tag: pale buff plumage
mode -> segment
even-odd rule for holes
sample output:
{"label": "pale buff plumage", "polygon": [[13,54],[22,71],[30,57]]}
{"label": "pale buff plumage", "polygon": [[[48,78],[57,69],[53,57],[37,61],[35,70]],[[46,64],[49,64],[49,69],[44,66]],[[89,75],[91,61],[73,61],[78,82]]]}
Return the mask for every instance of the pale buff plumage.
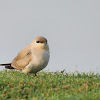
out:
{"label": "pale buff plumage", "polygon": [[28,45],[21,50],[18,54],[12,61],[11,63],[5,64],[0,64],[2,66],[4,66],[9,69],[17,69],[22,70],[22,72],[26,74],[31,73],[35,73],[35,74],[39,71],[46,67],[48,63],[50,55],[49,52],[49,45],[48,47],[47,39],[43,37],[39,36],[40,37],[36,37],[31,44]]}

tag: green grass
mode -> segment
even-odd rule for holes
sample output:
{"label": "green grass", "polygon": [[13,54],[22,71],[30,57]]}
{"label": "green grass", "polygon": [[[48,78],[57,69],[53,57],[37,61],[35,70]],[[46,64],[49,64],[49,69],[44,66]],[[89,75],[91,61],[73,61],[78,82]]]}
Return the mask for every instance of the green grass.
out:
{"label": "green grass", "polygon": [[37,76],[36,76],[33,74],[26,75],[18,71],[9,70],[5,70],[0,72],[0,100],[37,100],[100,100],[100,74],[88,73],[69,73],[69,74],[65,72],[63,74],[63,70],[62,72],[54,72],[56,73],[48,72],[41,72],[37,73]]}

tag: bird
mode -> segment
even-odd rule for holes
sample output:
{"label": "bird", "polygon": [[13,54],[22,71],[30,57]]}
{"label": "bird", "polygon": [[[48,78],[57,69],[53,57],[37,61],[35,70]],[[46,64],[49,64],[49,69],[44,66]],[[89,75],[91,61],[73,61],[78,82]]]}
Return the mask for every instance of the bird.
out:
{"label": "bird", "polygon": [[12,69],[23,70],[21,71],[25,74],[34,73],[36,75],[37,72],[45,68],[48,64],[50,56],[50,54],[48,42],[46,38],[42,36],[39,36],[35,37],[33,41],[31,41],[33,42],[23,48],[17,55],[10,63],[0,64],[0,66],[6,66],[4,67],[8,69]]}

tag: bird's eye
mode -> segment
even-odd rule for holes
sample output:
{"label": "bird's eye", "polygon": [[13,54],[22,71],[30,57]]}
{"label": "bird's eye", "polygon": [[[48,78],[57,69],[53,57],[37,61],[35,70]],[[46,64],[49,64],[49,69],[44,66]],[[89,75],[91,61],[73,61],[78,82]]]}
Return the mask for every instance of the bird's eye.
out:
{"label": "bird's eye", "polygon": [[36,43],[39,43],[41,41],[36,41]]}

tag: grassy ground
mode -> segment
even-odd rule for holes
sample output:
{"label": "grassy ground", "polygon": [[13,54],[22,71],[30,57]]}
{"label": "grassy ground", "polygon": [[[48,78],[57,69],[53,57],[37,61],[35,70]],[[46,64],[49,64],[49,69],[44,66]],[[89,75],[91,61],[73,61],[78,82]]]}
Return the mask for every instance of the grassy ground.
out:
{"label": "grassy ground", "polygon": [[84,74],[86,73],[77,73],[77,75],[74,74],[76,73],[66,74],[68,73],[58,72],[53,73],[49,72],[40,72],[36,75],[38,76],[34,76],[34,74],[29,74],[28,76],[18,71],[8,70],[10,71],[5,70],[0,72],[0,100],[100,100],[100,74],[93,75],[95,74],[92,73]]}

